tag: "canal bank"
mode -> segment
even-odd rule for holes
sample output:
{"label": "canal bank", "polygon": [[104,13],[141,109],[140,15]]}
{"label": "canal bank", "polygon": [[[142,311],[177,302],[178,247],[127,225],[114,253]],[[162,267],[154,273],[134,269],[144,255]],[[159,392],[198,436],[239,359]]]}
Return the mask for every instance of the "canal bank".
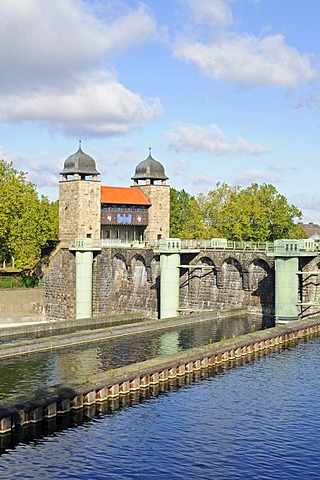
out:
{"label": "canal bank", "polygon": [[0,411],[0,430],[2,435],[8,435],[31,425],[42,426],[53,419],[89,408],[93,413],[107,407],[109,403],[133,394],[142,393],[151,388],[167,384],[177,379],[192,378],[202,372],[213,372],[218,367],[222,365],[229,367],[236,365],[237,361],[245,358],[252,360],[258,355],[268,353],[299,341],[303,341],[320,332],[320,318],[314,318],[268,329],[196,348],[164,357],[153,359],[100,373],[86,379],[86,384],[71,384],[40,391],[35,398],[20,397],[10,402],[3,402]]}
{"label": "canal bank", "polygon": [[[166,330],[186,325],[191,325],[202,322],[246,315],[247,308],[232,308],[223,310],[215,310],[165,319],[160,321],[147,319],[138,314],[125,314],[116,316],[85,319],[71,321],[48,322],[38,327],[32,324],[26,324],[19,326],[0,328],[0,359],[60,349],[104,341],[105,340],[156,331]],[[258,328],[266,326],[262,323]]]}

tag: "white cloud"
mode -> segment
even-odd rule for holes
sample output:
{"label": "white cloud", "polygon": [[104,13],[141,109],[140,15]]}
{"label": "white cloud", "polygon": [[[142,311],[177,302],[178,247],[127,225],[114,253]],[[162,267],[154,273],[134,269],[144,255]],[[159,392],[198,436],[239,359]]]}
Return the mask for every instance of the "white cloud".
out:
{"label": "white cloud", "polygon": [[216,184],[217,180],[207,174],[201,174],[201,175],[194,177],[192,183],[196,186],[211,186],[211,187]]}
{"label": "white cloud", "polygon": [[295,171],[299,170],[299,168],[297,165],[291,164],[286,164],[272,163],[268,165],[268,170],[276,172],[280,172]]}
{"label": "white cloud", "polygon": [[241,138],[238,138],[234,141],[230,140],[216,125],[209,126],[205,126],[185,124],[179,124],[176,129],[169,133],[169,148],[173,149],[176,151],[198,152],[203,151],[216,156],[235,154],[241,154],[258,155],[263,154],[269,151],[269,148],[261,144],[253,144]]}
{"label": "white cloud", "polygon": [[171,169],[172,173],[176,176],[187,177],[188,163],[186,160],[182,159],[178,161],[174,163],[173,167]]}
{"label": "white cloud", "polygon": [[115,15],[107,2],[98,0],[92,4],[76,0],[57,0],[44,4],[42,0],[11,0],[0,4],[0,41],[5,48],[0,49],[0,63],[5,66],[1,73],[0,98],[0,121],[10,122],[33,121],[67,134],[95,136],[104,136],[127,133],[162,114],[162,106],[158,98],[147,99],[131,91],[118,81],[110,66],[105,64],[120,51],[157,38],[159,31],[155,20],[148,9],[141,3],[134,11],[127,8],[119,9]]}
{"label": "white cloud", "polygon": [[299,208],[303,210],[307,210],[313,212],[320,212],[320,196],[314,195],[310,196],[305,194],[301,194],[296,196],[295,197],[294,203],[299,205]]}
{"label": "white cloud", "polygon": [[234,183],[242,185],[246,185],[255,182],[279,183],[281,181],[281,177],[262,170],[256,169],[252,169],[250,170],[246,170],[238,171],[235,175],[233,179]]}
{"label": "white cloud", "polygon": [[288,200],[291,204],[291,202],[299,208],[303,213],[303,222],[309,222],[320,223],[320,195],[310,195],[303,193],[296,193],[288,196]]}
{"label": "white cloud", "polygon": [[2,1],[0,7],[0,44],[6,47],[0,49],[0,63],[6,66],[1,73],[1,85],[9,90],[13,87],[22,86],[32,88],[49,84],[53,85],[69,82],[74,73],[83,72],[100,64],[122,50],[150,40],[158,30],[154,19],[149,12],[141,3],[136,11],[129,11],[120,18],[97,18],[85,3],[75,0],[57,0],[44,4],[42,0],[11,0],[8,2]]}
{"label": "white cloud", "polygon": [[182,38],[176,43],[174,53],[181,60],[194,63],[203,73],[217,80],[226,80],[244,86],[260,86],[269,85],[290,87],[302,82],[316,81],[317,75],[311,65],[311,56],[306,54],[300,54],[295,48],[286,45],[283,35],[270,35],[264,38],[260,39],[251,35],[242,36],[233,36],[218,43],[205,44]]}
{"label": "white cloud", "polygon": [[[30,159],[17,152],[6,152],[0,145],[0,158],[5,160],[7,162],[12,162],[15,169],[20,172],[21,171],[26,174],[26,179],[36,185],[36,187],[53,187],[57,188],[59,180],[57,173],[62,169],[63,161],[59,161],[57,167],[57,162],[45,161],[38,162],[34,159]],[[41,151],[38,156],[43,156]]]}
{"label": "white cloud", "polygon": [[230,9],[227,4],[224,0],[183,0],[183,4],[187,6],[191,11],[192,17],[194,22],[200,23],[204,21],[216,26],[228,26],[233,20],[232,14]]}
{"label": "white cloud", "polygon": [[19,92],[9,95],[0,95],[0,119],[8,121],[14,121],[29,120],[46,123],[56,129],[70,134],[98,136],[126,133],[148,121],[158,117],[162,114],[162,107],[159,99],[145,100],[139,95],[131,92],[118,82],[115,78],[104,72],[97,72],[92,75],[77,79],[76,85],[73,91],[56,91],[49,89],[43,89],[37,92]]}
{"label": "white cloud", "polygon": [[[301,53],[295,48],[287,44],[284,36],[279,34],[267,35],[265,30],[261,37],[246,33],[239,33],[230,28],[234,22],[231,11],[226,0],[206,0],[202,3],[195,0],[186,0],[187,5],[191,10],[190,21],[198,26],[191,36],[189,27],[186,34],[182,32],[177,38],[174,47],[174,53],[177,58],[185,62],[192,63],[204,74],[216,80],[226,81],[243,86],[272,86],[291,87],[299,84],[315,81],[319,76],[312,64],[313,56],[306,53]],[[203,28],[198,28],[200,22]]]}

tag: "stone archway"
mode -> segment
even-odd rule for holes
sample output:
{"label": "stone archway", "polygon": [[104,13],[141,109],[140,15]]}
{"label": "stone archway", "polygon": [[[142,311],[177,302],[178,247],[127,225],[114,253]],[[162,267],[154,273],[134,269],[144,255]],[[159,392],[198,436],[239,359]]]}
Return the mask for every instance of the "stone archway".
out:
{"label": "stone archway", "polygon": [[127,282],[127,271],[125,258],[120,254],[118,254],[113,257],[112,261],[113,279],[113,287],[115,294],[119,294],[122,290],[124,286],[124,283]]}
{"label": "stone archway", "polygon": [[147,282],[147,272],[145,260],[141,255],[137,255],[132,258],[131,263],[131,277],[134,287],[134,291],[139,289],[140,287],[145,285]]}
{"label": "stone archway", "polygon": [[234,307],[238,307],[242,306],[244,297],[243,284],[243,270],[242,266],[238,260],[233,257],[229,257],[223,261],[221,268],[220,275],[220,280],[219,297],[219,306],[223,308]]}
{"label": "stone archway", "polygon": [[264,259],[254,259],[250,264],[248,268],[249,278],[250,303],[250,307],[253,311],[268,315],[272,314],[274,310],[274,277],[269,265]]}
{"label": "stone archway", "polygon": [[[318,256],[308,263],[303,269],[304,274],[300,276],[299,281],[300,296],[301,302],[306,305],[301,305],[300,311],[301,317],[306,317],[311,314],[313,315],[320,312],[320,305],[316,305],[320,300],[320,262]],[[308,305],[313,303],[313,305]]]}
{"label": "stone archway", "polygon": [[189,296],[188,301],[189,305],[200,309],[211,308],[215,307],[217,295],[217,290],[216,269],[214,263],[210,257],[200,257],[195,260],[196,265],[204,265],[189,270]]}

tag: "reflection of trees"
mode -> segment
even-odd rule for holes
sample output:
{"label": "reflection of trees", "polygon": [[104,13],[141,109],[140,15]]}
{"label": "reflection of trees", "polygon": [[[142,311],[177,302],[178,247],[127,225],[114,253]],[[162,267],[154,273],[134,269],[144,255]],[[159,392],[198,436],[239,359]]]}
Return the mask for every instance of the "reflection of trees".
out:
{"label": "reflection of trees", "polygon": [[157,356],[159,341],[159,333],[154,334],[141,334],[133,336],[120,338],[109,341],[100,346],[97,353],[102,370],[106,370],[116,368],[121,366],[143,361]]}
{"label": "reflection of trees", "polygon": [[[38,354],[27,357],[2,361],[0,365],[0,398],[4,399],[10,395],[34,394],[45,387],[75,381],[81,381],[100,370],[107,370],[161,356],[173,354],[178,351],[216,342],[222,339],[240,335],[251,331],[251,322],[246,316],[242,317],[235,317],[203,322],[179,328],[174,328],[151,333],[140,334],[114,339],[93,345],[80,347],[56,352],[55,354],[49,353]],[[261,319],[254,317],[257,329],[260,325]]]}
{"label": "reflection of trees", "polygon": [[46,355],[36,356],[32,355],[32,358],[25,357],[21,359],[16,358],[8,360],[2,360],[0,364],[0,399],[3,399],[9,396],[33,393],[49,384],[48,382],[52,377],[54,358],[51,356]]}

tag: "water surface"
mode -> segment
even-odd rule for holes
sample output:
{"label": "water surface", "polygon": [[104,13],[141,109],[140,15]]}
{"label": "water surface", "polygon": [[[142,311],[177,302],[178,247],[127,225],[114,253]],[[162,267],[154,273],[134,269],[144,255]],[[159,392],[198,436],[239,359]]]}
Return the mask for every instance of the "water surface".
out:
{"label": "water surface", "polygon": [[171,354],[206,344],[246,333],[255,328],[260,328],[261,318],[241,316],[217,320],[203,321],[196,324],[182,326],[159,331],[126,336],[61,350],[21,356],[5,360],[0,360],[0,400],[8,399],[17,395],[25,394],[32,395],[45,388],[73,382],[85,384],[88,378],[92,380],[95,374],[104,371],[133,363]]}
{"label": "water surface", "polygon": [[320,479],[320,378],[318,374],[318,360],[320,353],[320,338],[315,338],[283,352],[272,354],[225,372],[112,413],[102,415],[76,428],[71,428],[8,450],[0,458],[0,478],[9,479],[107,479],[126,480],[209,479]]}

